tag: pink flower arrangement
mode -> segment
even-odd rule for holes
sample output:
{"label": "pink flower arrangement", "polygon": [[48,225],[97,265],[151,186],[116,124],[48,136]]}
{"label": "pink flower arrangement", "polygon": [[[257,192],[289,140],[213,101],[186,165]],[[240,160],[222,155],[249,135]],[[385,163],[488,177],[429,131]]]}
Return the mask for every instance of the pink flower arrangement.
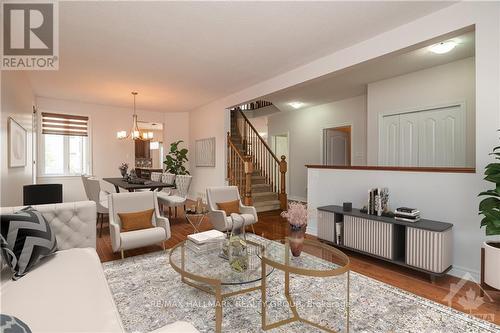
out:
{"label": "pink flower arrangement", "polygon": [[288,210],[281,213],[282,217],[287,219],[291,226],[295,229],[299,229],[307,225],[308,219],[308,213],[307,206],[303,204],[297,202],[293,202],[288,204]]}

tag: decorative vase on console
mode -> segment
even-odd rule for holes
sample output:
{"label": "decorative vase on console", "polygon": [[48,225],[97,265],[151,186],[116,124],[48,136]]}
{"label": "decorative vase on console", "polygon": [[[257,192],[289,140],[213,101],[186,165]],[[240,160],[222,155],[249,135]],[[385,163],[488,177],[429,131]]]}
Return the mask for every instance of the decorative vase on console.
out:
{"label": "decorative vase on console", "polygon": [[122,178],[126,178],[127,177],[128,165],[127,163],[122,163],[119,167],[120,172],[122,176]]}
{"label": "decorative vase on console", "polygon": [[294,257],[299,257],[303,249],[304,238],[307,226],[308,216],[307,206],[300,203],[290,203],[287,211],[281,213],[281,216],[287,219],[289,223],[290,229],[289,239],[290,249]]}

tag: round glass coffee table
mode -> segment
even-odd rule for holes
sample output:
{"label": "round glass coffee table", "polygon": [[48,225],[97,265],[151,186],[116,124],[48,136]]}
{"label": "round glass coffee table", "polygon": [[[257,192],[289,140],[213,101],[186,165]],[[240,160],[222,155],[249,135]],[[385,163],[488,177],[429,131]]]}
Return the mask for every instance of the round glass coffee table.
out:
{"label": "round glass coffee table", "polygon": [[[272,323],[266,323],[267,302],[266,295],[267,281],[267,276],[262,273],[261,290],[262,300],[261,304],[262,330],[268,330],[297,321],[310,325],[328,332],[335,332],[335,331],[323,325],[308,320],[300,316],[298,312],[297,307],[290,293],[290,274],[293,274],[312,277],[332,277],[347,274],[346,281],[345,309],[346,325],[346,332],[349,332],[349,283],[350,261],[347,255],[338,249],[316,240],[304,239],[304,252],[298,257],[293,257],[290,250],[290,238],[286,239],[267,243],[262,255],[262,272],[267,271],[269,266],[284,272],[285,277],[284,284],[284,293],[292,314],[290,318],[285,319]],[[311,260],[311,255],[322,260]]]}
{"label": "round glass coffee table", "polygon": [[181,281],[191,286],[202,290],[215,296],[216,324],[216,332],[221,332],[222,326],[222,311],[223,299],[229,297],[261,289],[261,280],[273,272],[274,268],[268,264],[262,272],[263,267],[261,258],[265,246],[247,239],[248,261],[248,269],[242,272],[236,272],[229,266],[229,261],[221,256],[223,242],[209,244],[205,247],[201,248],[194,247],[190,241],[184,241],[178,244],[170,250],[169,259],[171,267],[181,275]]}

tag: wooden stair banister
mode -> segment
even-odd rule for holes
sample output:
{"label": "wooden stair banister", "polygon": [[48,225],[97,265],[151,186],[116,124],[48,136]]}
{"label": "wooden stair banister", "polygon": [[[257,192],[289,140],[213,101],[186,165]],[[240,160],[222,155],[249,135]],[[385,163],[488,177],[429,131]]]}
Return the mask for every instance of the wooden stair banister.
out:
{"label": "wooden stair banister", "polygon": [[253,165],[250,156],[244,156],[235,145],[232,141],[230,133],[228,131],[227,136],[228,150],[227,148],[228,155],[227,160],[228,180],[230,185],[237,186],[240,193],[243,194],[243,201],[245,205],[252,205],[252,181]]}
{"label": "wooden stair banister", "polygon": [[[242,156],[249,156],[253,165],[260,170],[261,174],[269,185],[273,192],[277,193],[280,204],[280,208],[283,210],[287,209],[286,179],[287,165],[286,156],[281,156],[280,160],[274,153],[266,142],[251,123],[241,109],[237,108],[232,110],[235,123],[234,129],[241,142]],[[231,135],[228,135],[228,142],[231,141]],[[233,143],[233,146],[236,150],[237,148]]]}

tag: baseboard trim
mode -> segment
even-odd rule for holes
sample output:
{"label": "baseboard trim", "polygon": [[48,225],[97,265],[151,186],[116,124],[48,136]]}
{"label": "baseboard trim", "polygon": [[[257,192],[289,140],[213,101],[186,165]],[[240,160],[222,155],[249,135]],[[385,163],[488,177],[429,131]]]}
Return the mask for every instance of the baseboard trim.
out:
{"label": "baseboard trim", "polygon": [[450,275],[461,279],[465,279],[476,283],[479,283],[480,279],[480,272],[477,270],[473,270],[466,268],[458,266],[453,265],[452,269],[447,273]]}

